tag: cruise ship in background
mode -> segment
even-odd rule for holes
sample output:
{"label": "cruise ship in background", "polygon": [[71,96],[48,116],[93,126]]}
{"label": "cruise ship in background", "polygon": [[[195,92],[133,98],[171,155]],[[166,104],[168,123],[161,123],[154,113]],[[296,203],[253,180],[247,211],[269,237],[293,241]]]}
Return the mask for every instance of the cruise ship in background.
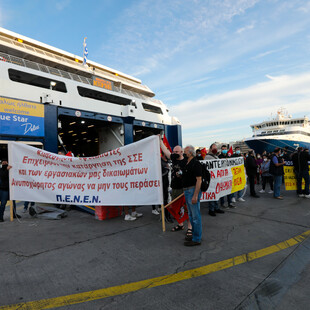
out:
{"label": "cruise ship in background", "polygon": [[285,109],[282,108],[277,111],[276,117],[271,117],[271,119],[263,122],[251,125],[253,132],[253,136],[244,140],[247,145],[257,153],[262,153],[265,149],[267,152],[271,152],[277,147],[283,148],[287,146],[290,152],[294,151],[298,146],[310,149],[310,129],[309,120],[307,116],[296,118],[292,118]]}

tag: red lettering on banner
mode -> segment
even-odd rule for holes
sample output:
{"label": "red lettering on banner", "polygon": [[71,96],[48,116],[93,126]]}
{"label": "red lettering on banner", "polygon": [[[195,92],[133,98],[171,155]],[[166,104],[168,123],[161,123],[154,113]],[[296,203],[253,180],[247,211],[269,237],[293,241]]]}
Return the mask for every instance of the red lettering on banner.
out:
{"label": "red lettering on banner", "polygon": [[233,174],[236,175],[242,173],[242,169],[239,167],[233,167],[232,170],[233,170]]}
{"label": "red lettering on banner", "polygon": [[234,186],[241,185],[242,183],[242,178],[241,177],[237,177],[239,178],[234,179]]}
{"label": "red lettering on banner", "polygon": [[217,183],[216,188],[216,192],[218,195],[221,191],[225,191],[228,190],[232,188],[232,182],[230,179],[229,181],[221,182],[222,183]]}
{"label": "red lettering on banner", "polygon": [[216,177],[213,171],[210,171],[210,174],[212,179],[216,178]]}
{"label": "red lettering on banner", "polygon": [[129,161],[130,162],[139,162],[143,161],[142,157],[142,153],[138,153],[136,154],[128,155]]}
{"label": "red lettering on banner", "polygon": [[204,199],[209,200],[215,200],[216,198],[215,193],[213,192],[204,192],[203,191],[202,196],[203,201]]}
{"label": "red lettering on banner", "polygon": [[228,175],[228,169],[224,169],[222,170],[218,170],[217,173],[217,177],[229,176]]}

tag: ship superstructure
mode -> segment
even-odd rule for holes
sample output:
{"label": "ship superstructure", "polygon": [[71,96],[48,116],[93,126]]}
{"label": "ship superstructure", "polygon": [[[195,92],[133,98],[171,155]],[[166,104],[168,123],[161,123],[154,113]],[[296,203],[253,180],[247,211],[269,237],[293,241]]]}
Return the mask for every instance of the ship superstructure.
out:
{"label": "ship superstructure", "polygon": [[295,118],[288,114],[285,109],[281,108],[277,112],[276,116],[268,120],[251,125],[253,136],[244,140],[249,147],[258,153],[262,153],[265,149],[268,152],[272,152],[277,147],[283,148],[287,146],[290,152],[294,151],[297,147],[301,146],[305,148],[310,148],[310,124],[307,116]]}

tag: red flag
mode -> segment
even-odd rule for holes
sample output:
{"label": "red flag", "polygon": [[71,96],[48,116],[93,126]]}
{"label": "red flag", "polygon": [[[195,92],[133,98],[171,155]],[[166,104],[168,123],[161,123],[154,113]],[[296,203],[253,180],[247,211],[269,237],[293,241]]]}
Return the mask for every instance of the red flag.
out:
{"label": "red flag", "polygon": [[171,202],[165,207],[169,212],[177,221],[180,225],[182,223],[189,218],[188,216],[188,212],[187,207],[185,202],[185,198],[184,194],[182,194]]}
{"label": "red flag", "polygon": [[203,159],[204,159],[207,153],[207,152],[206,148],[202,148],[204,149],[201,149],[201,154]]}
{"label": "red flag", "polygon": [[168,150],[172,153],[172,150],[167,139],[165,135],[164,134],[163,141],[164,145],[166,146]]}
{"label": "red flag", "polygon": [[233,150],[232,145],[227,153],[227,156],[230,157],[233,155]]}

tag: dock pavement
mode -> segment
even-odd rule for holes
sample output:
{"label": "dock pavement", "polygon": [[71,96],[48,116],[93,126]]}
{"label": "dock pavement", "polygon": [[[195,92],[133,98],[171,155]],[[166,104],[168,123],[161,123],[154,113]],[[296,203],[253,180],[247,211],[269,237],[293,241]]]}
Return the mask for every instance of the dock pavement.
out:
{"label": "dock pavement", "polygon": [[103,310],[140,309],[203,309],[212,310],[277,309],[281,310],[298,309],[309,309],[310,259],[310,200],[297,197],[295,192],[282,190],[284,201],[273,199],[271,194],[263,193],[258,199],[245,195],[245,202],[237,202],[236,207],[214,217],[209,216],[207,203],[201,203],[203,238],[201,246],[191,247],[183,246],[185,231],[171,232],[173,224],[167,223],[167,231],[163,232],[159,217],[151,213],[151,206],[137,207],[144,216],[132,222],[125,222],[122,217],[101,221],[97,220],[91,215],[75,210],[69,211],[66,218],[59,220],[47,220],[34,218],[27,214],[22,213],[23,203],[19,202],[17,208],[23,218],[9,222],[9,207],[5,212],[5,222],[0,224],[0,309],[99,309]]}

